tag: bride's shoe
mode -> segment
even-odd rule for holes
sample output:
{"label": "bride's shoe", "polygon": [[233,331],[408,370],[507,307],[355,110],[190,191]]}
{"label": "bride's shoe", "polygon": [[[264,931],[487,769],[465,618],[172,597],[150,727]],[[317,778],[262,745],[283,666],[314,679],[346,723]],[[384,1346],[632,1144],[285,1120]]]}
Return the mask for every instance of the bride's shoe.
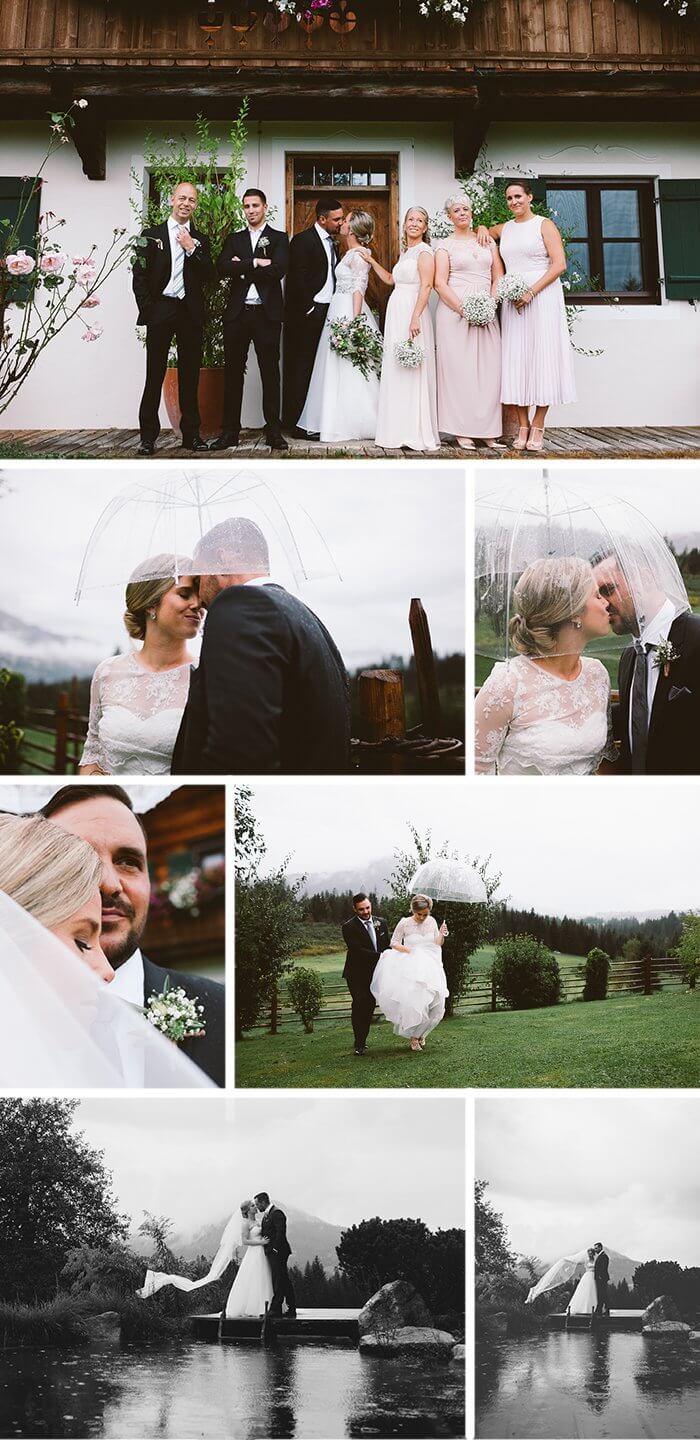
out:
{"label": "bride's shoe", "polygon": [[426,1046],[425,1038],[421,1037],[419,1039],[419,1045],[421,1050],[425,1050]]}
{"label": "bride's shoe", "polygon": [[[542,451],[544,442],[544,427],[538,427],[532,426],[529,433],[529,438],[526,447],[527,451]],[[539,436],[539,440],[536,439],[537,436]]]}
{"label": "bride's shoe", "polygon": [[462,449],[467,449],[474,450],[477,448],[474,441],[468,437],[457,436],[456,438],[458,447]]}
{"label": "bride's shoe", "polygon": [[416,1037],[412,1037],[410,1044],[411,1050],[414,1052],[420,1052],[421,1048],[421,1041]]}
{"label": "bride's shoe", "polygon": [[512,449],[521,451],[526,449],[527,447],[530,430],[528,426],[520,426],[519,428],[517,437],[512,441]]}
{"label": "bride's shoe", "polygon": [[509,447],[502,442],[492,438],[484,439],[484,447],[492,450],[503,451]]}

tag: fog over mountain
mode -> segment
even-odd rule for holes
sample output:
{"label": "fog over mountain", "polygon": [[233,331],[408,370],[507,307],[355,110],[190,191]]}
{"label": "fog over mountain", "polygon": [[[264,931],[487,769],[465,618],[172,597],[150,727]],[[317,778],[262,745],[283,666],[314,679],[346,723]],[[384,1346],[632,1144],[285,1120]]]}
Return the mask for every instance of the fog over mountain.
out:
{"label": "fog over mountain", "polygon": [[91,675],[97,662],[104,657],[104,651],[92,641],[79,636],[60,634],[26,622],[16,615],[0,609],[0,666],[20,670],[28,680],[54,681]]}
{"label": "fog over mountain", "polygon": [[[283,1198],[275,1202],[287,1215],[289,1241],[292,1248],[292,1263],[301,1268],[318,1256],[327,1272],[333,1272],[337,1265],[336,1247],[340,1240],[343,1229],[286,1203]],[[191,1261],[200,1255],[212,1257],[218,1249],[224,1229],[232,1216],[222,1211],[221,1218],[207,1223],[194,1231],[177,1233],[169,1240],[170,1248],[177,1255]],[[150,1238],[134,1231],[130,1237],[130,1244],[136,1253],[147,1255],[153,1246]]]}

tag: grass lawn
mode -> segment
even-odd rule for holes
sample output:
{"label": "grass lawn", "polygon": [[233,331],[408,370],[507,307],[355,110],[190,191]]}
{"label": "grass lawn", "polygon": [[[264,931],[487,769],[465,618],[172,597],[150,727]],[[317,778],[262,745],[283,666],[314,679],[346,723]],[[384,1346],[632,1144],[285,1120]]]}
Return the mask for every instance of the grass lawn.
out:
{"label": "grass lawn", "polygon": [[678,990],[648,997],[623,995],[598,1003],[572,1003],[540,1010],[475,1014],[446,1021],[429,1037],[426,1052],[415,1055],[384,1021],[372,1026],[367,1057],[354,1057],[349,1023],[328,1023],[307,1036],[300,1027],[273,1036],[255,1034],[236,1046],[236,1084],[243,1087],[406,1088],[469,1087],[592,1087],[696,1087],[700,1082],[698,1039],[698,1007],[700,992]]}

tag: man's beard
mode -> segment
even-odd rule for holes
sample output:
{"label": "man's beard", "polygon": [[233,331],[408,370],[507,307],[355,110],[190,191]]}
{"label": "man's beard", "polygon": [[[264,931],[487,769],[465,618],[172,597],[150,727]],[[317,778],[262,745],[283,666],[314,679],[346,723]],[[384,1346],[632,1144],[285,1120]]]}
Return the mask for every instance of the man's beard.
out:
{"label": "man's beard", "polygon": [[[103,933],[101,940],[102,949],[112,968],[116,970],[132,956],[138,947],[144,930],[146,921],[139,925],[134,923],[129,929],[126,936],[111,951],[110,944],[110,936]],[[136,916],[132,906],[119,906],[113,905],[109,908],[117,909],[127,918],[134,920]]]}

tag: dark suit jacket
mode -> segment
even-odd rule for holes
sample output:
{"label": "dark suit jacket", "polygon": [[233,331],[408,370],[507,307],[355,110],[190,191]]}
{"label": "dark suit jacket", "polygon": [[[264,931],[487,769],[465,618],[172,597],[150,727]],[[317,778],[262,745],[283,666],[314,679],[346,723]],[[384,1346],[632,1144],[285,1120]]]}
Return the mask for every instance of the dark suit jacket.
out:
{"label": "dark suit jacket", "polygon": [[287,1225],[286,1214],[273,1205],[263,1218],[261,1226],[262,1237],[268,1239],[270,1243],[265,1247],[266,1251],[278,1254],[283,1259],[288,1259],[292,1252],[287,1237]]}
{"label": "dark suit jacket", "polygon": [[[646,774],[700,775],[700,618],[686,611],[674,621],[669,633],[669,638],[680,658],[671,664],[668,677],[660,670],[654,697],[649,726]],[[619,761],[616,769],[621,773],[632,773],[632,761],[629,738],[630,707],[635,657],[634,646],[630,645],[621,655],[618,678],[620,700],[615,719],[615,728],[621,744]]]}
{"label": "dark suit jacket", "polygon": [[609,1256],[603,1251],[596,1256],[594,1264],[594,1276],[597,1286],[602,1287],[606,1287],[609,1281]]}
{"label": "dark suit jacket", "polygon": [[341,774],[349,770],[349,682],[340,653],[320,620],[301,601],[277,584],[233,586],[219,593],[210,608],[205,625],[199,667],[192,672],[189,694],[173,757],[172,774]]}
{"label": "dark suit jacket", "polygon": [[[225,320],[235,320],[244,307],[250,285],[255,284],[267,318],[281,325],[283,314],[282,280],[286,273],[289,250],[288,235],[265,224],[254,255],[248,229],[230,234],[225,241],[216,266],[219,277],[230,281]],[[254,258],[270,259],[271,264],[262,268],[254,265]],[[264,250],[259,248],[263,237],[268,238],[269,244]]]}
{"label": "dark suit jacket", "polygon": [[[147,325],[152,317],[153,308],[162,295],[171,273],[171,252],[167,221],[158,226],[145,229],[141,234],[148,242],[145,247],[138,247],[132,273],[133,290],[138,304],[138,323]],[[215,279],[215,274],[207,238],[190,221],[190,235],[200,242],[191,255],[185,254],[183,274],[186,307],[194,323],[202,325],[204,318],[204,287]]]}
{"label": "dark suit jacket", "polygon": [[285,292],[285,318],[289,323],[308,313],[313,308],[314,296],[325,286],[328,270],[328,247],[320,238],[316,228],[312,227],[292,237],[289,248],[289,259]]}
{"label": "dark suit jacket", "polygon": [[167,977],[172,988],[181,987],[189,998],[197,997],[203,1006],[206,1032],[203,1038],[184,1040],[178,1048],[220,1087],[225,1086],[225,991],[223,985],[208,979],[184,974],[179,971],[157,966],[143,955],[144,979],[144,1005],[152,994],[161,994]]}
{"label": "dark suit jacket", "polygon": [[368,981],[372,977],[379,955],[390,947],[390,939],[386,923],[382,918],[373,916],[377,941],[377,948],[375,952],[363,921],[355,914],[342,925],[343,940],[347,948],[347,953],[343,973],[346,980],[351,973],[359,977],[366,974]]}

